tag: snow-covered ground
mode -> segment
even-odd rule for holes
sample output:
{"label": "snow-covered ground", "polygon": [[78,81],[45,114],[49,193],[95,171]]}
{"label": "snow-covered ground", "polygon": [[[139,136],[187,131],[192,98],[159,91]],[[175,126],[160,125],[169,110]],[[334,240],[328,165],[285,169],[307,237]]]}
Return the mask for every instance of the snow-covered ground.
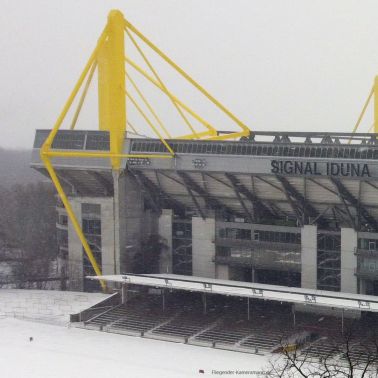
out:
{"label": "snow-covered ground", "polygon": [[[3,317],[0,321],[0,376],[5,378],[19,378],[23,377],[32,378],[112,378],[116,377],[139,378],[171,378],[213,376],[230,376],[229,374],[220,375],[220,371],[235,371],[232,376],[247,377],[261,377],[265,375],[250,373],[263,370],[267,363],[267,357],[188,345],[107,333],[40,323]],[[237,371],[249,371],[242,374],[237,374]],[[204,374],[200,373],[200,369],[204,369]]]}
{"label": "snow-covered ground", "polygon": [[[8,290],[0,289],[0,377],[9,378],[108,378],[120,377],[135,378],[171,378],[213,376],[230,376],[220,372],[233,372],[233,376],[245,377],[262,376],[251,372],[262,371],[267,365],[267,357],[189,345],[81,329],[67,326],[68,314],[78,312],[108,297],[102,294],[33,290]],[[244,370],[245,374],[236,374]]]}
{"label": "snow-covered ground", "polygon": [[110,296],[100,293],[88,293],[64,291],[42,290],[3,289],[0,289],[0,316],[12,317],[37,320],[48,323],[54,323],[67,324],[69,320],[69,315],[77,313],[96,304]]}

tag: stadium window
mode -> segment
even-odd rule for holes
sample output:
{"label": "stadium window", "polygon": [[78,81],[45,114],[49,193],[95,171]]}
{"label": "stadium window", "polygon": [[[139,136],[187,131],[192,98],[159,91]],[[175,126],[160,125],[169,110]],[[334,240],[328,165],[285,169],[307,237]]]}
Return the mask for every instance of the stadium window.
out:
{"label": "stadium window", "polygon": [[260,146],[258,146],[257,149],[257,155],[260,156],[261,156],[262,151],[262,147]]}
{"label": "stadium window", "polygon": [[216,248],[216,256],[219,257],[229,257],[231,253],[231,249],[230,247],[218,246]]}
{"label": "stadium window", "polygon": [[67,215],[60,215],[59,218],[59,224],[66,226],[68,225],[68,219]]}
{"label": "stadium window", "polygon": [[255,146],[253,146],[252,149],[251,155],[256,155],[257,151],[257,147]]}
{"label": "stadium window", "polygon": [[369,149],[367,152],[367,159],[372,159],[373,157],[373,150]]}
{"label": "stadium window", "polygon": [[101,235],[101,222],[100,220],[88,219],[83,219],[82,223],[83,227],[83,230],[84,234],[95,235]]}

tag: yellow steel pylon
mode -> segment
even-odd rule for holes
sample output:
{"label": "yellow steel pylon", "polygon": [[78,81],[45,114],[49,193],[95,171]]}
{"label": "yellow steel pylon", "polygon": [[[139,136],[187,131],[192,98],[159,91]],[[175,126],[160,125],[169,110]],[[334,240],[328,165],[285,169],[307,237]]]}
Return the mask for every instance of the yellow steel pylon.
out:
{"label": "yellow steel pylon", "polygon": [[[374,118],[372,126],[370,127],[368,131],[369,133],[373,131],[374,133],[378,133],[378,76],[374,77],[374,81],[373,85],[365,102],[361,112],[354,127],[351,133],[355,133],[358,129],[365,114],[369,104],[372,98],[373,98],[374,104],[373,115],[374,113]],[[350,144],[351,143],[351,139],[350,138],[349,143]]]}
{"label": "yellow steel pylon", "polygon": [[[69,218],[81,242],[96,275],[102,275],[101,270],[95,258],[52,164],[51,158],[110,158],[113,171],[118,172],[123,158],[173,158],[175,153],[160,132],[127,89],[126,78],[136,90],[139,96],[165,134],[170,138],[171,134],[166,128],[148,101],[125,68],[125,63],[141,74],[145,78],[159,88],[170,100],[190,130],[189,134],[180,137],[174,136],[175,139],[204,139],[215,140],[232,139],[250,134],[249,128],[194,80],[181,68],[169,58],[129,22],[125,20],[123,14],[116,9],[109,12],[107,23],[88,61],[54,126],[40,150],[40,156],[55,186],[67,212]],[[85,84],[76,109],[70,128],[74,129],[96,67],[98,74],[98,95],[99,129],[108,131],[110,136],[110,151],[63,151],[51,148],[55,137],[84,82]],[[166,86],[136,40],[136,36],[156,53],[176,71],[241,128],[241,131],[220,135],[211,124],[176,97]],[[166,147],[167,151],[161,154],[123,154],[123,147],[127,126],[126,97],[133,104],[156,135]],[[125,52],[125,32],[151,71],[152,76],[145,71],[130,58]],[[198,121],[205,127],[206,131],[196,131],[188,119],[188,114]],[[106,289],[105,282],[101,280],[102,289]]]}

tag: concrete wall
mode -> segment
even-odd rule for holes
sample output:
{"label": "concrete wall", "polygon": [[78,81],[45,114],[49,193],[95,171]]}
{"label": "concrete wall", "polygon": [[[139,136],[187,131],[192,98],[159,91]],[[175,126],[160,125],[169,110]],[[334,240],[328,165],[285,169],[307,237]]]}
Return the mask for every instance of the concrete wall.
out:
{"label": "concrete wall", "polygon": [[306,225],[302,228],[301,233],[301,287],[306,288],[313,289],[317,289],[317,226]]}
{"label": "concrete wall", "polygon": [[216,267],[216,277],[214,278],[228,280],[230,279],[229,269],[229,266],[227,265],[221,265],[217,264]]}
{"label": "concrete wall", "polygon": [[215,256],[215,245],[214,241],[215,237],[215,219],[209,217],[204,220],[199,217],[192,217],[192,258],[193,276],[205,277],[210,278],[215,278],[215,263],[212,261]]}
{"label": "concrete wall", "polygon": [[357,266],[357,257],[355,254],[355,249],[357,246],[358,239],[357,237],[357,233],[354,229],[350,228],[341,228],[341,292],[353,293],[357,293],[357,278],[354,273]]}
{"label": "concrete wall", "polygon": [[133,266],[133,258],[136,253],[140,251],[142,240],[149,236],[144,226],[144,205],[143,194],[140,187],[133,177],[127,174],[121,176],[119,184],[119,234],[120,240],[119,244],[120,258],[120,273],[132,272]]}
{"label": "concrete wall", "polygon": [[117,261],[115,241],[114,224],[113,198],[112,197],[108,198],[100,198],[97,202],[101,207],[101,234],[102,256],[102,274],[116,274],[118,273],[116,269],[117,265]]}
{"label": "concrete wall", "polygon": [[160,273],[172,273],[172,229],[173,211],[170,209],[163,209],[161,214],[158,220],[158,234],[163,238],[164,242],[168,247],[162,251],[160,261]]}

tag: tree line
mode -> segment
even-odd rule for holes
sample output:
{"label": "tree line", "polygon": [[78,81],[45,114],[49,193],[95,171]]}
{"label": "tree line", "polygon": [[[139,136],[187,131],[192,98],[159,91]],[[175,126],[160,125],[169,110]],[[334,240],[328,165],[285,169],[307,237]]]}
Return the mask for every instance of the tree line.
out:
{"label": "tree line", "polygon": [[28,167],[29,161],[25,158],[31,154],[24,151],[12,151],[0,150],[0,154],[2,158],[0,172],[0,286],[23,288],[30,287],[41,288],[47,284],[43,279],[51,276],[57,255],[57,246],[55,222],[55,192],[50,182],[40,174],[36,172],[29,173],[33,170]]}

